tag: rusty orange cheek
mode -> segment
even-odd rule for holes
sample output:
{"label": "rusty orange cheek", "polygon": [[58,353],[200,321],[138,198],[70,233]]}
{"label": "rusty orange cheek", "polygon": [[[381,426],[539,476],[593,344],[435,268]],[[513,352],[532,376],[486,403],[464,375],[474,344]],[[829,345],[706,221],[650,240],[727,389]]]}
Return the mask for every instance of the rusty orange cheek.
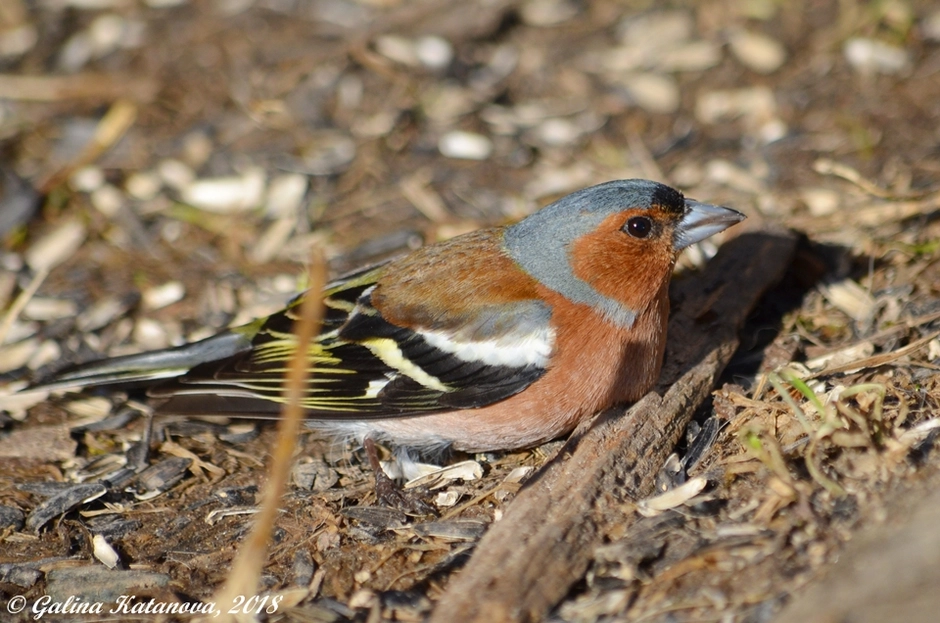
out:
{"label": "rusty orange cheek", "polygon": [[627,216],[619,214],[607,218],[597,229],[573,242],[568,250],[574,275],[588,283],[601,294],[618,301],[636,311],[644,309],[657,297],[672,271],[674,259],[670,244],[658,238],[639,240],[619,230]]}

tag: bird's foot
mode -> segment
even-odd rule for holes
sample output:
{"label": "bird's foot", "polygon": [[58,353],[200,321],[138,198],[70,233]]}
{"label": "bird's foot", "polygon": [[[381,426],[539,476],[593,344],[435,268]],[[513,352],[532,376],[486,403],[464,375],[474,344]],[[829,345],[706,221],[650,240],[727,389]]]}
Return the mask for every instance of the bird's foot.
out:
{"label": "bird's foot", "polygon": [[375,492],[378,504],[396,509],[410,516],[423,516],[436,515],[435,509],[417,496],[404,490],[386,474],[380,463],[376,447],[372,438],[366,437],[363,444],[375,479]]}

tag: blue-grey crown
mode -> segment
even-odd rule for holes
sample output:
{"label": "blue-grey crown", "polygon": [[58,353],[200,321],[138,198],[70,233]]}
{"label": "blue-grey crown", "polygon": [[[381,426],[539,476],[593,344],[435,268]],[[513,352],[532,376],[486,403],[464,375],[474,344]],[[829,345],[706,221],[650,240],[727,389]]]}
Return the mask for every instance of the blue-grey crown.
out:
{"label": "blue-grey crown", "polygon": [[595,229],[609,216],[630,208],[648,208],[654,204],[681,217],[685,209],[685,199],[681,193],[660,183],[639,179],[628,179],[609,182],[575,192],[549,205],[506,230],[504,240],[506,250],[523,269],[543,284],[574,302],[585,304],[598,310],[613,323],[626,327],[632,326],[637,313],[622,304],[599,293],[587,283],[574,275],[568,257],[568,245],[574,240]]}

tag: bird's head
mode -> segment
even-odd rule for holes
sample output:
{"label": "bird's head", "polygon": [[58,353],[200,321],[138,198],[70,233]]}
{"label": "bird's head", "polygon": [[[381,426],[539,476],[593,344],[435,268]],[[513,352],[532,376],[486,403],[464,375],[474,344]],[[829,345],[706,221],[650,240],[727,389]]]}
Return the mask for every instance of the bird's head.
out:
{"label": "bird's head", "polygon": [[660,294],[668,280],[680,251],[743,220],[744,215],[734,210],[686,199],[678,190],[650,180],[631,179],[614,181],[581,190],[559,200],[507,229],[504,236],[504,246],[520,267],[544,285],[574,302],[591,306],[615,324],[628,327]]}

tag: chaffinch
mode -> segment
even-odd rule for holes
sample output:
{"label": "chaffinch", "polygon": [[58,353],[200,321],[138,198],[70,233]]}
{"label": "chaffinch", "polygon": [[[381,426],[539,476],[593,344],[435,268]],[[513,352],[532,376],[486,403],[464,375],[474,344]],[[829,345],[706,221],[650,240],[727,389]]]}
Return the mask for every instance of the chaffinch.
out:
{"label": "chaffinch", "polygon": [[[331,434],[384,441],[399,447],[432,450],[448,446],[471,452],[523,448],[569,433],[583,419],[617,403],[638,400],[657,380],[663,357],[669,304],[667,290],[677,256],[684,247],[722,231],[745,218],[740,212],[687,199],[680,192],[657,182],[634,179],[608,182],[569,195],[511,226],[480,230],[421,248],[389,263],[350,274],[328,284],[323,293],[326,310],[322,330],[310,350],[311,375],[304,399],[311,426]],[[291,331],[301,296],[281,312],[194,343],[170,349],[103,360],[66,369],[38,388],[55,389],[100,385],[152,383],[149,395],[169,398],[158,410],[171,413],[271,417],[281,410],[283,378],[296,343]]]}

